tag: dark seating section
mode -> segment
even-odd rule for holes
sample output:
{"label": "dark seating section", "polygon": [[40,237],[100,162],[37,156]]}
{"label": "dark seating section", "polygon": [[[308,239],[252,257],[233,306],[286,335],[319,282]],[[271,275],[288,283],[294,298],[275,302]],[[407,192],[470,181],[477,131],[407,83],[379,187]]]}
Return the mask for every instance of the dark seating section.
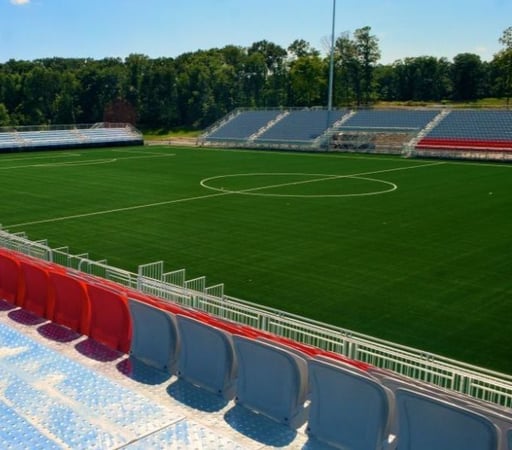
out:
{"label": "dark seating section", "polygon": [[254,110],[252,111],[242,111],[224,124],[213,131],[207,138],[209,140],[218,140],[222,141],[229,140],[245,140],[277,117],[282,112],[278,110]]}
{"label": "dark seating section", "polygon": [[4,249],[0,249],[0,298],[13,308],[22,308],[89,337],[122,354],[129,351],[130,357],[165,374],[178,376],[184,381],[221,398],[225,401],[234,400],[235,406],[264,416],[293,429],[307,422],[306,429],[311,443],[318,442],[321,448],[380,449],[399,449],[511,450],[512,412],[508,409],[402,377],[361,362],[244,325],[231,322],[139,292],[116,283]]}
{"label": "dark seating section", "polygon": [[278,143],[311,142],[321,136],[338,121],[342,118],[347,110],[335,110],[331,111],[323,110],[298,110],[292,111],[255,139],[257,142]]}
{"label": "dark seating section", "polygon": [[405,109],[369,109],[367,110],[360,110],[343,123],[339,130],[344,131],[409,131],[420,130],[424,128],[439,114],[440,110],[430,109],[419,110]]}
{"label": "dark seating section", "polygon": [[512,111],[494,110],[454,110],[448,114],[420,140],[416,147],[421,150],[436,149],[459,150],[472,150],[503,151],[508,152],[512,151]]}

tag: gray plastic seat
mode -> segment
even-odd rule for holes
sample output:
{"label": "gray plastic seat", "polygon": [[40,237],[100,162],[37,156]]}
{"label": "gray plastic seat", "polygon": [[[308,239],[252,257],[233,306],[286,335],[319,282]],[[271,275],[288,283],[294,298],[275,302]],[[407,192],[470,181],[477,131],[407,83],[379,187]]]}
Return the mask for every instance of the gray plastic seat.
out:
{"label": "gray plastic seat", "polygon": [[228,400],[234,397],[235,390],[236,362],[232,339],[229,334],[213,326],[190,317],[179,315],[176,316],[181,342],[177,373],[179,377],[193,384],[219,395]]}
{"label": "gray plastic seat", "polygon": [[443,400],[437,399],[406,389],[396,389],[396,395],[399,434],[398,443],[400,450],[493,450],[498,448],[499,440],[497,427],[486,417],[470,410]]}
{"label": "gray plastic seat", "polygon": [[309,435],[334,447],[349,450],[372,450],[394,448],[394,437],[389,435],[394,411],[392,393],[377,380],[363,371],[336,361],[325,358],[309,360],[310,397],[311,401],[307,431]]}
{"label": "gray plastic seat", "polygon": [[265,415],[279,422],[294,428],[301,426],[307,418],[307,409],[305,405],[307,393],[307,365],[306,360],[298,355],[279,346],[262,341],[234,335],[233,337],[239,366],[239,371],[236,388],[237,393],[235,399],[237,403],[249,409]]}
{"label": "gray plastic seat", "polygon": [[179,342],[179,338],[174,316],[169,313],[150,304],[131,299],[128,300],[132,321],[132,338],[130,351],[130,355],[148,365],[171,374],[175,372]]}

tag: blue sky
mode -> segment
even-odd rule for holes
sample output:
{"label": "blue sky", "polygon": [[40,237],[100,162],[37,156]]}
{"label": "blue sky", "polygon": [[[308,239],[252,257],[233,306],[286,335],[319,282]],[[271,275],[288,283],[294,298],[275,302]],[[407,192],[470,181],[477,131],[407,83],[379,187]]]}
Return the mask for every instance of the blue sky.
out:
{"label": "blue sky", "polygon": [[[153,57],[175,57],[185,52],[224,46],[229,44],[248,46],[254,42],[265,39],[285,47],[298,38],[306,40],[314,47],[323,51],[331,33],[332,0],[0,0],[0,63],[12,58],[29,60],[46,57],[89,57],[97,59],[105,57],[125,57],[132,53],[140,53]],[[337,0],[336,35],[368,25],[379,39],[383,63],[389,63],[404,57],[425,55],[452,58],[459,53],[469,52],[479,54],[483,60],[489,60],[501,47],[498,40],[504,30],[512,24],[512,0]]]}

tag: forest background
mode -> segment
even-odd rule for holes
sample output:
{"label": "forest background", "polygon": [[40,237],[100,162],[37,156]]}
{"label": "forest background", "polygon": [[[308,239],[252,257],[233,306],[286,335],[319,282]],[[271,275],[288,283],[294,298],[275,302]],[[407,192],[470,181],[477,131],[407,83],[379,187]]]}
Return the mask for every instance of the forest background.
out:
{"label": "forest background", "polygon": [[[302,39],[297,39],[286,48],[265,40],[256,42],[246,48],[230,45],[220,48],[186,53],[174,58],[153,58],[140,54],[132,54],[125,58],[108,58],[97,60],[86,58],[49,58],[30,61],[10,60],[0,65],[0,127],[31,125],[90,123],[105,121],[130,121],[144,129],[203,129],[237,107],[314,107],[327,105],[330,57],[330,51],[321,52]],[[508,107],[512,93],[512,27],[506,28],[499,40],[503,48],[489,61],[482,61],[478,54],[460,53],[451,60],[429,56],[407,57],[390,64],[379,64],[380,56],[379,41],[368,26],[340,35],[335,41],[333,106],[338,107],[366,107],[381,102],[410,105],[447,104],[481,105],[483,99],[496,99],[483,104]]]}

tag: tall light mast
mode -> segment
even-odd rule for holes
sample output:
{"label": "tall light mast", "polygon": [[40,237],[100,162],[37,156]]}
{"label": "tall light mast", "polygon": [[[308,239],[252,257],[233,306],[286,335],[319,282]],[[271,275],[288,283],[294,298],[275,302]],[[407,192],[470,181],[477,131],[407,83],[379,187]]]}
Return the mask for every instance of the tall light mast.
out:
{"label": "tall light mast", "polygon": [[334,69],[335,32],[336,3],[336,0],[333,0],[332,17],[332,26],[331,41],[330,56],[329,79],[328,104],[328,111],[332,111],[333,95]]}

